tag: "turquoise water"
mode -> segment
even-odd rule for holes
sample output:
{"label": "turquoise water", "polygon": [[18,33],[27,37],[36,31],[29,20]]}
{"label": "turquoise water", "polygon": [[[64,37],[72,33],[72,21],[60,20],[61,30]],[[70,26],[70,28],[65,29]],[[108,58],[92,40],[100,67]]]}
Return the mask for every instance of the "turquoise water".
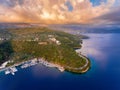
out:
{"label": "turquoise water", "polygon": [[15,76],[9,75],[5,75],[4,72],[0,72],[0,90],[120,90],[120,34],[86,34],[91,38],[89,39],[85,39],[83,42],[83,46],[81,50],[83,54],[87,55],[90,59],[92,64],[91,68],[87,73],[83,74],[75,74],[67,72],[62,72],[64,73],[59,72],[57,69],[53,68],[48,68],[40,64],[26,69],[20,69],[20,67],[18,67],[18,71]]}

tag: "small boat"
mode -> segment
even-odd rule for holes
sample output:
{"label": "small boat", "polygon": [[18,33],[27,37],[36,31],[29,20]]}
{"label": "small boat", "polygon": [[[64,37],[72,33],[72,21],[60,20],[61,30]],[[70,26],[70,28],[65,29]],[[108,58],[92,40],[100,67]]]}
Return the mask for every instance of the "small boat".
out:
{"label": "small boat", "polygon": [[11,67],[5,71],[5,73],[6,75],[12,73],[10,74],[15,75],[15,72],[19,71],[15,68],[17,67]]}
{"label": "small boat", "polygon": [[5,72],[6,76],[8,74],[10,74],[10,72],[11,71],[7,70]]}

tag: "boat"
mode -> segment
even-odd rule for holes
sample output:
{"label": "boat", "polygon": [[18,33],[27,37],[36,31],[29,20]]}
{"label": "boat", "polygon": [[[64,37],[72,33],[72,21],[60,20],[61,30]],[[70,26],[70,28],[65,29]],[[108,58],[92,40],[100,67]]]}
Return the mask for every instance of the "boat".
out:
{"label": "boat", "polygon": [[11,67],[5,71],[5,73],[6,75],[12,73],[10,74],[15,75],[15,71],[16,73],[18,71],[16,67]]}
{"label": "boat", "polygon": [[8,74],[10,74],[10,72],[11,71],[7,70],[5,72],[6,76]]}

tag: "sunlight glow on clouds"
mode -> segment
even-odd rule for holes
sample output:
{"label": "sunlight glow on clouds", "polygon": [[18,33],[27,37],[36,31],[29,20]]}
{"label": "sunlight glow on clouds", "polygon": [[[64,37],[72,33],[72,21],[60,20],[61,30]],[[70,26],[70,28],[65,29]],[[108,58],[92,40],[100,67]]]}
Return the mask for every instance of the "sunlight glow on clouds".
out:
{"label": "sunlight glow on clouds", "polygon": [[29,22],[38,23],[55,24],[73,23],[94,23],[93,17],[94,18],[96,18],[108,13],[111,12],[111,9],[117,0],[107,0],[106,2],[102,2],[105,0],[99,0],[101,1],[100,5],[93,6],[93,3],[95,3],[90,1],[92,0],[0,0],[0,22]]}

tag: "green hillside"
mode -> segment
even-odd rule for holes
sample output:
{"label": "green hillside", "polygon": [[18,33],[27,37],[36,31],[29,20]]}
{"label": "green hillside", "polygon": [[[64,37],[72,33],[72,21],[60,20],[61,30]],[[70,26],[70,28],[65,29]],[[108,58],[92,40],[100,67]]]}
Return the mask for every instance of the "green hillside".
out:
{"label": "green hillside", "polygon": [[[67,66],[75,68],[79,68],[85,65],[86,64],[86,60],[78,55],[75,51],[75,48],[81,48],[81,45],[82,41],[80,37],[81,36],[77,36],[73,35],[63,32],[50,30],[47,28],[42,27],[40,28],[25,28],[13,29],[9,29],[7,30],[10,38],[6,40],[1,40],[0,49],[0,63],[2,63],[7,60],[12,60],[13,62],[8,64],[8,66],[12,65],[16,63],[28,60],[31,58],[39,58],[41,57],[48,61],[53,63],[58,64],[67,69],[68,69]],[[74,72],[74,70],[71,71]],[[81,71],[82,70],[78,71],[81,72]],[[70,71],[72,70],[67,70]]]}

